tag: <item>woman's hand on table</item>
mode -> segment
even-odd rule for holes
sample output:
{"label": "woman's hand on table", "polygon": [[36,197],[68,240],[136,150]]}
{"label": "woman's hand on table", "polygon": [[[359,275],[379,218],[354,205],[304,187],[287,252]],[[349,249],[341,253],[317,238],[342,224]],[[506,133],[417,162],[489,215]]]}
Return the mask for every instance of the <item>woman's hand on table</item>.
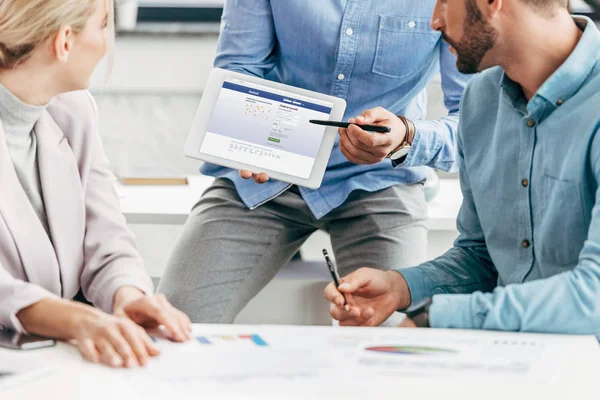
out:
{"label": "woman's hand on table", "polygon": [[111,315],[90,307],[89,312],[78,314],[73,317],[73,335],[79,350],[86,360],[96,363],[101,363],[114,368],[131,368],[146,365],[150,357],[157,356],[160,352],[144,329],[129,318]]}
{"label": "woman's hand on table", "polygon": [[146,330],[164,327],[169,338],[174,341],[183,342],[191,338],[191,323],[187,315],[173,307],[162,294],[152,295],[147,295],[136,288],[127,286],[120,288],[115,294],[114,299],[113,316],[94,309],[93,314],[80,319],[76,325],[75,334],[79,350],[89,361],[102,363],[112,367],[124,367],[129,368],[146,365],[150,357],[158,355],[159,351]]}
{"label": "woman's hand on table", "polygon": [[191,339],[192,325],[188,316],[171,305],[163,294],[146,295],[138,289],[133,287],[122,287],[116,293],[114,299],[113,313],[118,316],[126,317],[130,319],[138,325],[148,330],[154,330],[163,327],[166,331],[168,338],[174,341],[181,342]]}
{"label": "woman's hand on table", "polygon": [[145,365],[150,357],[158,355],[159,351],[146,331],[132,320],[124,316],[117,316],[106,313],[89,305],[63,299],[48,297],[37,302],[19,311],[17,317],[27,332],[60,340],[71,340],[77,347],[85,359],[91,362],[100,363],[116,368],[141,366]]}

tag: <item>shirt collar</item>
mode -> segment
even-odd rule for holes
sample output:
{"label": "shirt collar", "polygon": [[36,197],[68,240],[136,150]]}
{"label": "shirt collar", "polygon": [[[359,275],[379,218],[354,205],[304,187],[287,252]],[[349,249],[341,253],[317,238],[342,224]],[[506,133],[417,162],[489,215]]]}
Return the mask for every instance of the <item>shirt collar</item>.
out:
{"label": "shirt collar", "polygon": [[585,82],[600,58],[600,33],[594,22],[586,17],[574,17],[576,24],[583,30],[583,34],[579,42],[567,59],[544,83],[538,90],[537,95],[541,96],[554,105],[558,105],[567,100],[575,94]]}
{"label": "shirt collar", "polygon": [[503,71],[500,84],[502,88],[504,93],[509,99],[513,107],[525,110],[527,103],[523,94],[522,87],[511,79]]}
{"label": "shirt collar", "polygon": [[[577,16],[573,18],[577,25],[583,30],[583,34],[574,50],[560,67],[544,82],[530,102],[530,106],[535,104],[543,103],[535,100],[538,96],[544,99],[555,109],[575,94],[584,83],[600,58],[600,33],[594,22],[587,17]],[[527,104],[520,85],[510,79],[504,72],[500,83],[515,108],[526,108]]]}

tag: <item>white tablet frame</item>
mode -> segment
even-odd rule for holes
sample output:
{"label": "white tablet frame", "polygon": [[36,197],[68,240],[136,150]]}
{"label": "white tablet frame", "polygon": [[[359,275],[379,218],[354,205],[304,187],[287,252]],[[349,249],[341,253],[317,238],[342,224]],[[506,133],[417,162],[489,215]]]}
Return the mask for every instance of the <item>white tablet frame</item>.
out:
{"label": "white tablet frame", "polygon": [[184,152],[186,156],[237,170],[249,170],[255,173],[266,172],[270,178],[313,189],[319,188],[321,184],[337,134],[337,128],[327,127],[316,158],[310,177],[306,179],[272,170],[263,169],[251,165],[204,153],[200,151],[211,118],[225,79],[236,79],[268,87],[293,94],[328,102],[333,104],[330,120],[337,121],[342,120],[346,107],[346,103],[343,99],[270,81],[255,77],[214,67],[211,71],[191,129],[186,142]]}

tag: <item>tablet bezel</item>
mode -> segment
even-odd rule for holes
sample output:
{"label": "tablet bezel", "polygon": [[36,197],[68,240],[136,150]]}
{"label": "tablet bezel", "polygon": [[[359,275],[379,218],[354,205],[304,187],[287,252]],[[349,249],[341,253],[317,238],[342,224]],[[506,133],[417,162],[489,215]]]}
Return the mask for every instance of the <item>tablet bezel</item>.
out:
{"label": "tablet bezel", "polygon": [[249,170],[255,173],[266,172],[270,178],[313,189],[319,188],[321,184],[337,134],[337,128],[329,127],[325,128],[325,132],[310,176],[306,179],[272,170],[264,169],[247,164],[200,152],[205,135],[225,79],[237,79],[298,95],[332,103],[334,104],[329,119],[337,121],[342,120],[347,103],[343,99],[251,76],[214,67],[211,71],[191,128],[185,146],[184,152],[186,156],[233,169],[238,170]]}

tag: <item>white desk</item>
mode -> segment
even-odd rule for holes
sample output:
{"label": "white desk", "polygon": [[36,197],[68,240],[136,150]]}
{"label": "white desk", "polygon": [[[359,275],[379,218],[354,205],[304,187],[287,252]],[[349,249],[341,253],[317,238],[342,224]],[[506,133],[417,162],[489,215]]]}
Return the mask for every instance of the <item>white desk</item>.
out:
{"label": "white desk", "polygon": [[[202,175],[188,176],[189,184],[180,186],[136,186],[118,184],[117,188],[121,201],[121,208],[128,222],[132,224],[165,224],[180,225],[185,222],[192,208],[200,198],[202,194],[213,182],[214,178]],[[454,179],[441,179],[439,194],[429,203],[429,219],[427,226],[429,230],[454,232],[456,228],[456,217],[462,201],[462,197],[458,181]]]}
{"label": "white desk", "polygon": [[[600,394],[597,373],[600,367],[600,349],[595,337],[521,334],[490,332],[385,328],[283,327],[216,325],[194,325],[194,334],[210,341],[206,346],[195,340],[182,345],[159,341],[162,354],[143,369],[129,370],[114,370],[84,362],[74,348],[62,343],[55,348],[21,352],[0,349],[0,370],[30,371],[45,368],[34,373],[0,379],[0,398],[13,400],[45,398],[70,399],[176,399],[199,398],[261,399],[268,398],[381,399],[508,400],[556,399],[599,400]],[[257,334],[266,346],[259,346],[255,342],[238,336]],[[394,353],[372,351],[380,346],[392,346]]]}
{"label": "white desk", "polygon": [[188,177],[188,185],[130,185],[116,184],[121,203],[121,209],[129,224],[170,225],[183,225],[187,219],[193,206],[197,203],[203,193],[214,181],[213,177],[198,175]]}

